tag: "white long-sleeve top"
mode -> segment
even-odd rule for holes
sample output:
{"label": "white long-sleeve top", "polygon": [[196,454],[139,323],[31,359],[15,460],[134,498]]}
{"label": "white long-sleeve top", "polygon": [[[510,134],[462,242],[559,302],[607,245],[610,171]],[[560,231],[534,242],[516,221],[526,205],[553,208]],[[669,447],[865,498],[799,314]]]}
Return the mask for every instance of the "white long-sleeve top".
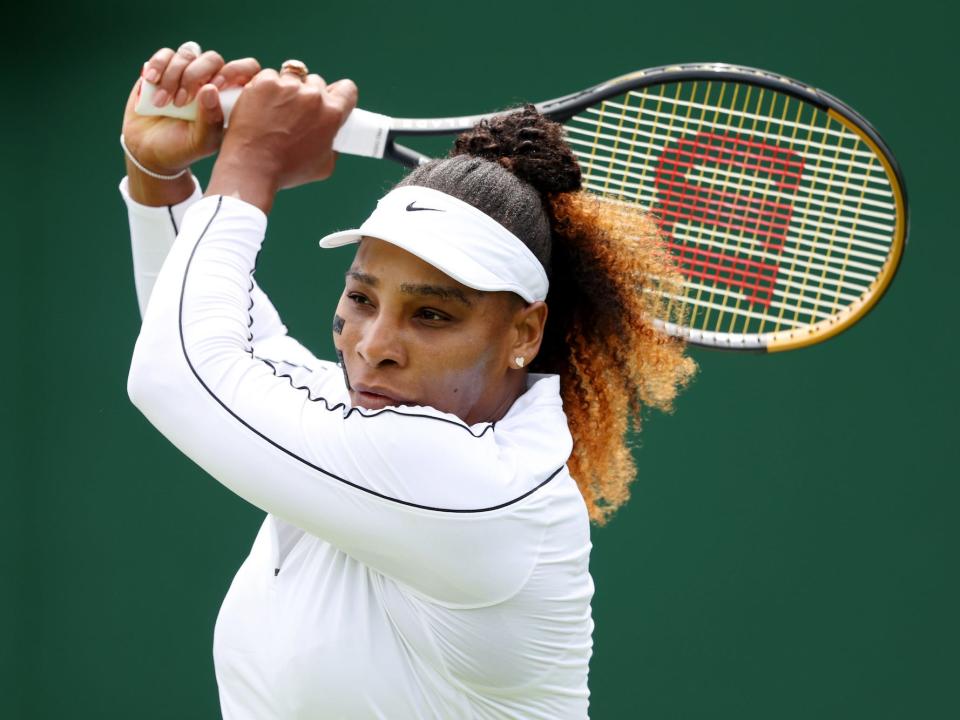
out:
{"label": "white long-sleeve top", "polygon": [[565,465],[572,446],[555,376],[531,376],[528,389],[499,422],[471,425],[430,407],[351,408],[342,373],[334,364],[317,359],[287,334],[277,312],[251,278],[268,222],[259,208],[229,197],[194,197],[172,208],[148,208],[130,200],[124,180],[120,189],[128,206],[138,298],[144,317],[127,384],[132,401],[161,433],[221,483],[268,514],[220,609],[214,636],[215,666],[224,720],[412,718],[585,718],[588,706],[587,674],[592,642],[589,526],[584,502]]}

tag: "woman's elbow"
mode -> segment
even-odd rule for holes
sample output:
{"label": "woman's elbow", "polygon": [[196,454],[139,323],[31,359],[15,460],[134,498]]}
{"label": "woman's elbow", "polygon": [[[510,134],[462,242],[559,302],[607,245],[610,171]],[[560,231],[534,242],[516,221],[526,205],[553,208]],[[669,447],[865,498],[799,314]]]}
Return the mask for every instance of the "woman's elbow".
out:
{"label": "woman's elbow", "polygon": [[155,394],[149,365],[143,361],[141,354],[135,351],[131,361],[127,379],[127,390],[128,396],[133,405],[143,412],[150,405],[153,395]]}
{"label": "woman's elbow", "polygon": [[157,412],[161,412],[165,404],[173,400],[175,393],[169,392],[171,384],[169,373],[172,363],[169,358],[160,357],[148,347],[141,335],[133,352],[127,379],[127,392],[132,404],[148,417]]}

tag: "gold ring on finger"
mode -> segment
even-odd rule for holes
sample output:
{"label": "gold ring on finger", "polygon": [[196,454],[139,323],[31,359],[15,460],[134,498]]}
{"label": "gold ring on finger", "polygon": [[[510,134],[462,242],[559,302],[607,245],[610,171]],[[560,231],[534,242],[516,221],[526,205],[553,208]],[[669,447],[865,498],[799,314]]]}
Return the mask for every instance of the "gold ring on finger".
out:
{"label": "gold ring on finger", "polygon": [[288,59],[282,63],[280,73],[288,73],[297,75],[304,83],[309,72],[307,66],[301,61],[293,59]]}

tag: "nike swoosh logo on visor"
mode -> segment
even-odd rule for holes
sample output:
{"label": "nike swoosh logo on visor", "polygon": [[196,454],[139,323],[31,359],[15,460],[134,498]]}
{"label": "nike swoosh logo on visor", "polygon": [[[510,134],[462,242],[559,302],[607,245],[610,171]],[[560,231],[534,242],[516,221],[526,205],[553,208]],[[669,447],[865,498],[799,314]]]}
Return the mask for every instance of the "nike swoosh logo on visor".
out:
{"label": "nike swoosh logo on visor", "polygon": [[410,212],[419,211],[430,211],[445,212],[444,210],[440,209],[424,207],[414,207],[415,200],[406,206],[406,211]]}

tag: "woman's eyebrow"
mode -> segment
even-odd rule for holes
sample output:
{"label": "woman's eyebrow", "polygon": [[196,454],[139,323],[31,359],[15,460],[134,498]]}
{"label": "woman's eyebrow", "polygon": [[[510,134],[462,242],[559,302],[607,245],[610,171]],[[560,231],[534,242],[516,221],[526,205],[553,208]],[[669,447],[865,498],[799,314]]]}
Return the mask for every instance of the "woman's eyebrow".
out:
{"label": "woman's eyebrow", "polygon": [[470,307],[472,303],[465,293],[459,287],[427,284],[409,283],[401,283],[400,288],[401,292],[421,296],[433,296],[438,297],[444,300],[454,299]]}
{"label": "woman's eyebrow", "polygon": [[355,279],[360,282],[375,288],[379,283],[379,279],[376,277],[366,273],[353,269],[349,269],[345,274],[346,277]]}

